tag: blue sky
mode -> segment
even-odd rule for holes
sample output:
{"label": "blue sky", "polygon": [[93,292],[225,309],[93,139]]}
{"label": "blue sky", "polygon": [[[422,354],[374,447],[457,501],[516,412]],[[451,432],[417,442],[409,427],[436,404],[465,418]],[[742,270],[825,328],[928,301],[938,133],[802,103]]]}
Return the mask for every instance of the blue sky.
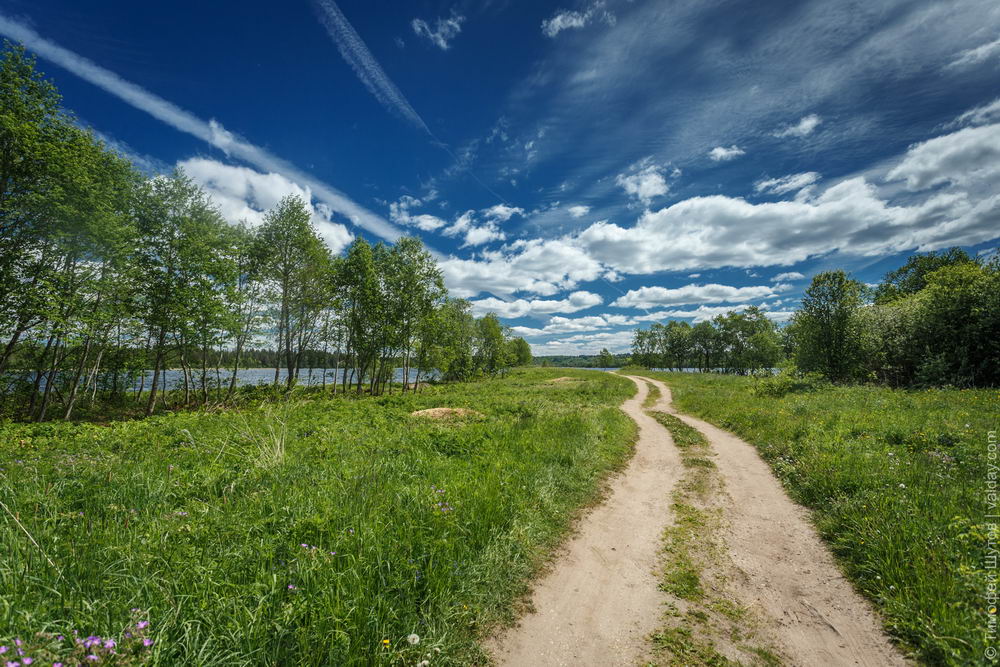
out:
{"label": "blue sky", "polygon": [[281,3],[173,1],[169,7],[128,1],[6,0],[0,6],[0,34],[23,42],[37,54],[79,119],[151,174],[180,166],[208,190],[229,220],[255,220],[280,197],[293,191],[311,199],[316,225],[335,251],[359,234],[375,241],[415,233],[438,255],[451,292],[471,299],[478,314],[494,311],[530,341],[537,355],[627,350],[633,328],[677,317],[693,322],[756,303],[778,322],[786,320],[814,272],[841,267],[873,283],[912,252],[961,245],[976,253],[990,252],[1000,234],[1000,5],[995,0],[742,2],[625,0],[419,0],[305,0]]}

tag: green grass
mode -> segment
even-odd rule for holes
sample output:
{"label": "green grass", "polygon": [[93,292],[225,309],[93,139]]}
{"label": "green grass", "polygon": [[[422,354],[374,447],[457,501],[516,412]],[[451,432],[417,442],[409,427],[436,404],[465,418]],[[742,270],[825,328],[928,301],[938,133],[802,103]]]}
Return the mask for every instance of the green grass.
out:
{"label": "green grass", "polygon": [[[511,620],[513,605],[580,507],[599,498],[603,479],[629,457],[635,426],[617,408],[635,389],[630,381],[604,373],[542,369],[517,372],[505,379],[435,388],[413,395],[358,399],[309,397],[222,413],[188,412],[112,424],[0,424],[0,499],[11,512],[0,511],[0,644],[44,632],[118,637],[136,609],[151,622],[148,633],[155,643],[140,659],[158,665],[344,664],[415,664],[429,654],[434,664],[469,664],[484,659],[477,641],[491,626]],[[441,423],[409,416],[411,411],[436,406],[470,407],[484,415]],[[548,384],[546,380],[564,374],[584,382]],[[405,640],[412,632],[421,638],[415,647]]]}
{"label": "green grass", "polygon": [[880,608],[888,629],[926,663],[956,665],[980,663],[987,648],[987,573],[983,570],[990,512],[985,495],[989,433],[1000,427],[1000,394],[995,390],[941,390],[907,391],[865,386],[824,388],[777,397],[754,394],[755,380],[734,376],[652,373],[670,384],[676,407],[728,429],[756,445],[794,499],[812,510],[814,521],[852,582]]}

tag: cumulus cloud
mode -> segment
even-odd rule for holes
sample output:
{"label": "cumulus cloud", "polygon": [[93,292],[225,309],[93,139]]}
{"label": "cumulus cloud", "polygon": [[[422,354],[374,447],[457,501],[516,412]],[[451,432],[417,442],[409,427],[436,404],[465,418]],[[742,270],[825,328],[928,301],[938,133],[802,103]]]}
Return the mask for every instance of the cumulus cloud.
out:
{"label": "cumulus cloud", "polygon": [[734,159],[745,154],[745,150],[735,145],[728,147],[718,146],[712,149],[708,154],[711,159],[716,162],[727,161]]}
{"label": "cumulus cloud", "polygon": [[787,126],[775,132],[773,136],[780,137],[805,137],[812,133],[822,122],[821,117],[815,114],[809,114],[800,119],[798,123]]}
{"label": "cumulus cloud", "polygon": [[451,41],[461,32],[462,23],[465,21],[465,17],[452,12],[451,16],[444,18],[438,18],[433,30],[425,20],[417,18],[412,20],[411,25],[415,34],[426,38],[432,43],[443,50],[449,50]]}
{"label": "cumulus cloud", "polygon": [[759,180],[754,186],[755,192],[759,194],[766,194],[781,195],[801,190],[801,189],[814,184],[820,179],[820,174],[816,172],[806,172],[775,178]]}
{"label": "cumulus cloud", "polygon": [[629,317],[621,315],[597,315],[577,318],[569,318],[557,316],[551,318],[543,328],[537,328],[518,326],[512,328],[515,333],[522,336],[542,336],[575,332],[592,331],[634,324],[635,320]]}
{"label": "cumulus cloud", "polygon": [[524,216],[524,209],[517,207],[511,207],[501,203],[480,211],[486,218],[498,222],[505,222],[515,215]]}
{"label": "cumulus cloud", "polygon": [[965,128],[953,133],[937,137],[911,146],[900,162],[887,175],[888,181],[905,180],[908,188],[912,190],[921,190],[943,183],[966,185],[997,179],[1000,175],[1000,123],[996,124]]}
{"label": "cumulus cloud", "polygon": [[629,291],[611,304],[618,307],[648,308],[675,305],[707,303],[742,302],[771,297],[780,292],[789,289],[790,285],[782,284],[771,286],[752,286],[738,287],[711,283],[702,285],[691,284],[678,288],[667,288],[659,286],[649,286]]}
{"label": "cumulus cloud", "polygon": [[586,291],[576,291],[569,294],[566,298],[557,300],[535,299],[519,299],[511,301],[504,301],[493,297],[472,301],[473,312],[478,316],[491,312],[505,318],[536,317],[558,313],[572,313],[602,304],[603,300],[600,295]]}
{"label": "cumulus cloud", "polygon": [[626,173],[619,174],[616,179],[616,183],[623,188],[626,193],[639,199],[644,205],[648,205],[652,199],[664,195],[669,191],[669,187],[664,176],[665,167],[652,162],[648,157],[632,166]]}
{"label": "cumulus cloud", "polygon": [[309,207],[313,224],[334,253],[339,253],[354,238],[345,226],[331,220],[332,212],[328,206],[315,202],[312,190],[307,186],[302,186],[277,173],[263,173],[244,167],[228,165],[217,161],[203,158],[192,158],[177,164],[195,183],[201,186],[229,223],[234,224],[243,221],[255,226],[261,223],[267,210],[272,209],[284,196],[295,195],[303,199]]}
{"label": "cumulus cloud", "polygon": [[510,296],[518,292],[550,296],[573,288],[580,283],[595,280],[607,270],[583,249],[564,239],[533,239],[516,241],[503,250],[481,253],[477,259],[448,258],[440,263],[449,290],[459,297],[473,297],[482,292],[489,292],[499,296]]}
{"label": "cumulus cloud", "polygon": [[628,330],[623,331],[577,334],[546,342],[531,342],[532,352],[536,355],[572,355],[597,354],[602,348],[606,348],[613,353],[624,353],[630,349],[634,332]]}
{"label": "cumulus cloud", "polygon": [[586,215],[590,212],[591,208],[590,206],[582,205],[577,205],[573,206],[569,206],[567,210],[573,218],[580,218]]}
{"label": "cumulus cloud", "polygon": [[958,68],[964,68],[974,66],[987,61],[995,57],[1000,58],[1000,38],[995,40],[961,52],[955,60],[950,63],[949,67]]}
{"label": "cumulus cloud", "polygon": [[799,272],[783,272],[785,273],[780,273],[771,278],[771,282],[783,282],[801,280],[805,278],[805,275]]}
{"label": "cumulus cloud", "polygon": [[410,227],[414,227],[422,231],[435,231],[447,225],[446,221],[438,217],[427,214],[412,214],[409,209],[421,206],[424,202],[420,199],[405,195],[396,202],[390,203],[390,220],[398,224]]}
{"label": "cumulus cloud", "polygon": [[550,38],[554,38],[563,30],[583,28],[593,20],[600,20],[609,25],[613,25],[617,22],[615,15],[605,10],[605,4],[602,0],[594,3],[590,8],[582,12],[578,11],[560,10],[550,18],[543,21],[541,27],[543,34]]}

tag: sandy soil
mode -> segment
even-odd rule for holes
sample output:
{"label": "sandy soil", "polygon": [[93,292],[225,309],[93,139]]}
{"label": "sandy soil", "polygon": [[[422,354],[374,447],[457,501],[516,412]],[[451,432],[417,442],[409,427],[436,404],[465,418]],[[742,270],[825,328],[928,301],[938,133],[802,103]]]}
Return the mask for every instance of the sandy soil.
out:
{"label": "sandy soil", "polygon": [[473,417],[479,417],[484,416],[479,412],[471,409],[463,408],[458,408],[438,407],[411,412],[411,416],[428,418],[433,419],[449,419],[472,416]]}
{"label": "sandy soil", "polygon": [[729,584],[741,603],[757,612],[780,652],[793,665],[862,665],[875,667],[908,664],[887,638],[873,609],[853,588],[839,570],[809,520],[806,511],[788,498],[780,483],[752,445],[704,421],[678,413],[671,406],[670,390],[661,382],[649,380],[661,390],[662,397],[658,408],[671,413],[703,433],[717,455],[714,459],[723,478],[730,499],[725,509],[726,527],[724,534],[731,560],[737,570]]}
{"label": "sandy soil", "polygon": [[[487,644],[498,664],[516,667],[543,667],[553,665],[636,665],[648,655],[648,635],[660,626],[666,595],[658,590],[657,572],[662,531],[671,520],[670,493],[682,474],[680,458],[667,430],[643,411],[642,403],[649,391],[645,379],[631,377],[640,391],[621,407],[640,427],[634,458],[624,472],[613,480],[608,498],[581,520],[577,532],[532,592],[532,610],[516,626]],[[673,411],[669,388],[652,380],[662,393],[654,409],[670,412],[705,434],[716,454],[714,458],[726,487],[724,536],[733,568],[728,586],[741,604],[749,608],[787,664],[813,666],[862,665],[876,667],[908,664],[886,636],[872,607],[857,593],[839,571],[802,508],[788,498],[774,474],[750,444],[707,423]]]}
{"label": "sandy soil", "polygon": [[551,568],[535,585],[531,601],[534,611],[525,615],[517,626],[487,644],[499,665],[540,667],[560,665],[632,665],[647,652],[646,636],[658,627],[666,598],[658,589],[656,573],[662,531],[670,520],[670,492],[681,474],[680,457],[667,431],[641,409],[649,387],[638,380],[639,392],[621,408],[638,423],[639,436],[633,457],[624,472],[612,480],[606,500],[580,520],[577,530]]}

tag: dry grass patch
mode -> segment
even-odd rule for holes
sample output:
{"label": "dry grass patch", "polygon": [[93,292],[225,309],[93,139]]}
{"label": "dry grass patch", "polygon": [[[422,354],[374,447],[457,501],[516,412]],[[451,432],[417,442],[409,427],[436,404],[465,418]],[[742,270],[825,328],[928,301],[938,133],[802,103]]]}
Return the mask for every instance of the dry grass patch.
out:
{"label": "dry grass patch", "polygon": [[571,377],[567,376],[563,376],[546,381],[549,383],[554,383],[577,382],[583,382],[584,380],[580,378]]}

